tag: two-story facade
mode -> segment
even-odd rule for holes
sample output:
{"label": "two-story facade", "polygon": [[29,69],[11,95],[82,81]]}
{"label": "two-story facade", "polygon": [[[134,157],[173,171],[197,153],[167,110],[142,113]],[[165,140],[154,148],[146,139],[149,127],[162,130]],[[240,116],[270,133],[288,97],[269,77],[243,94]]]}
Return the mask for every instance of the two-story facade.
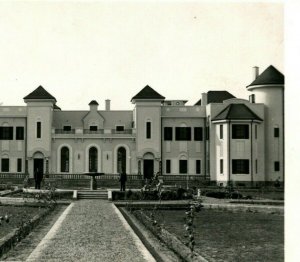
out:
{"label": "two-story facade", "polygon": [[89,110],[75,111],[66,111],[58,108],[56,98],[40,86],[24,98],[26,107],[0,106],[0,173],[29,173],[32,178],[35,169],[42,169],[44,173],[66,174],[96,172],[115,174],[125,170],[129,174],[138,174],[144,178],[149,178],[159,171],[163,175],[180,175],[186,174],[202,176],[225,186],[228,181],[250,183],[270,182],[275,180],[284,181],[284,76],[271,65],[259,76],[257,67],[254,81],[246,88],[251,92],[248,100],[236,98],[227,91],[210,91],[201,95],[201,99],[193,106],[186,106],[186,100],[167,100],[148,85],[130,99],[135,106],[132,111],[119,111],[111,110],[109,100],[105,100],[105,108],[100,111],[98,101],[92,100],[89,104]]}

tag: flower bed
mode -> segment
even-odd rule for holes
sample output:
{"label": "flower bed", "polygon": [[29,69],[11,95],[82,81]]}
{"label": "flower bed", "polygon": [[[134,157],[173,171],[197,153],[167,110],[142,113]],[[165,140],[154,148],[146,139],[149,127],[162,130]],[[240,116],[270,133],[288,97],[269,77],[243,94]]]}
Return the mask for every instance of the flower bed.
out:
{"label": "flower bed", "polygon": [[35,227],[43,217],[54,209],[47,208],[23,206],[15,206],[9,205],[5,206],[0,204],[0,217],[2,217],[1,221],[0,230],[0,257],[12,247],[16,243],[29,234],[33,227]]}
{"label": "flower bed", "polygon": [[186,190],[182,188],[179,188],[175,190],[164,190],[159,193],[157,190],[149,191],[143,191],[141,190],[137,191],[133,191],[129,190],[125,192],[117,191],[113,191],[112,194],[112,199],[113,201],[124,200],[143,200],[141,201],[148,200],[177,200],[192,199],[194,191],[190,190]]}
{"label": "flower bed", "polygon": [[[283,261],[284,253],[284,220],[283,215],[259,213],[235,212],[215,210],[208,210],[204,209],[196,215],[194,221],[195,251],[200,254],[208,260],[212,259],[217,261]],[[184,244],[187,241],[186,234],[183,224],[184,216],[184,212],[180,210],[161,210],[159,215],[156,218],[159,224],[162,223],[165,229],[177,236]]]}

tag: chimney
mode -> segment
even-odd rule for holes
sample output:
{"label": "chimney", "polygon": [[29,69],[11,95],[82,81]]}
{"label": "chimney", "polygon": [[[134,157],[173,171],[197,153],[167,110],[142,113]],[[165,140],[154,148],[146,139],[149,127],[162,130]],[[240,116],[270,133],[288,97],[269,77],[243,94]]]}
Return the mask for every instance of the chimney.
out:
{"label": "chimney", "polygon": [[106,111],[110,111],[110,101],[111,100],[107,99],[105,101],[105,109]]}
{"label": "chimney", "polygon": [[255,66],[253,68],[253,80],[254,80],[258,77],[259,73],[259,67]]}
{"label": "chimney", "polygon": [[207,93],[202,93],[201,96],[201,106],[206,106],[207,104]]}

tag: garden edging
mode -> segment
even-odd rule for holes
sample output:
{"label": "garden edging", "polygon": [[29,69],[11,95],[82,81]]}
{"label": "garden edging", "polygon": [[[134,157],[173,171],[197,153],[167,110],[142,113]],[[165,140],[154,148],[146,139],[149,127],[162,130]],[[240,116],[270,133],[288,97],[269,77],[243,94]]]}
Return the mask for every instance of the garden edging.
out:
{"label": "garden edging", "polygon": [[11,249],[15,243],[19,242],[19,241],[27,236],[35,226],[37,226],[41,219],[43,218],[50,213],[54,209],[47,209],[44,213],[36,215],[28,222],[24,224],[22,228],[17,228],[13,230],[14,231],[8,234],[0,240],[0,257]]}

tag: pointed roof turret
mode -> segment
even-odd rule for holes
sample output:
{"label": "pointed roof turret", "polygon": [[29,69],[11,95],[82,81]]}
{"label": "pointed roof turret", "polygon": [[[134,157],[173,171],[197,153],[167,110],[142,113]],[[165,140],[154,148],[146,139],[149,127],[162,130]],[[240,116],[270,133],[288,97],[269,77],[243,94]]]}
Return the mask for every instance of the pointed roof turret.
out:
{"label": "pointed roof turret", "polygon": [[38,100],[55,100],[56,103],[56,101],[55,97],[54,97],[49,93],[41,86],[41,85],[32,92],[23,98],[25,100],[37,99]]}
{"label": "pointed roof turret", "polygon": [[220,120],[257,120],[261,121],[263,120],[259,117],[251,110],[244,104],[231,104],[228,106],[215,117],[214,117],[213,121]]}
{"label": "pointed roof turret", "polygon": [[164,97],[158,93],[148,85],[147,85],[137,94],[130,100],[133,101],[131,100],[142,99],[159,99],[163,100],[166,98]]}
{"label": "pointed roof turret", "polygon": [[275,68],[275,67],[271,65],[266,69],[259,75],[257,77],[251,84],[247,86],[247,88],[251,86],[262,85],[284,85],[284,75]]}
{"label": "pointed roof turret", "polygon": [[90,105],[97,105],[98,106],[99,105],[97,101],[96,100],[92,100],[89,104]]}

